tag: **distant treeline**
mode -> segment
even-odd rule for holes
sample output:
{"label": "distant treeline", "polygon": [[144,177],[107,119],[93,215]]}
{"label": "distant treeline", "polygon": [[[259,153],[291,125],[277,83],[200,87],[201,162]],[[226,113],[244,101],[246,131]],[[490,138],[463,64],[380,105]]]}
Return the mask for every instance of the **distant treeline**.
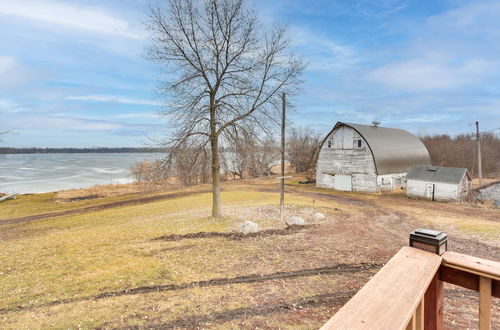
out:
{"label": "distant treeline", "polygon": [[[446,135],[422,136],[420,138],[429,151],[432,165],[439,166],[467,168],[473,177],[477,177],[478,173],[478,161],[476,140],[474,136],[462,134],[455,137],[451,137]],[[500,136],[490,133],[485,133],[481,135],[481,150],[482,170],[483,176],[500,176]]]}
{"label": "distant treeline", "polygon": [[165,152],[165,149],[159,148],[135,148],[131,147],[111,148],[102,147],[96,148],[14,148],[4,147],[0,149],[0,154],[36,154],[59,153],[146,153]]}

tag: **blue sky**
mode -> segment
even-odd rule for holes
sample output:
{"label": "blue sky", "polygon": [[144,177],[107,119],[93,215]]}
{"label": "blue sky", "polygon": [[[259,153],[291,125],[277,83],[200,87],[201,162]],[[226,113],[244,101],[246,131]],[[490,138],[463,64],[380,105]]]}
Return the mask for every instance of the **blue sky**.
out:
{"label": "blue sky", "polygon": [[[248,4],[255,7],[264,23],[288,22],[292,40],[292,50],[303,57],[308,64],[302,94],[292,99],[295,106],[289,117],[297,126],[307,126],[324,135],[338,121],[368,123],[377,118],[384,126],[404,128],[414,133],[468,133],[473,131],[472,122],[479,120],[484,131],[500,127],[500,1],[381,0],[319,1],[287,0],[248,0]],[[145,54],[149,39],[144,27],[148,10],[148,0],[101,1],[93,0],[0,0],[0,129],[10,129],[12,133],[3,137],[0,146],[32,147],[144,146],[150,138],[160,136],[167,126],[167,120],[156,115],[162,101],[155,93],[156,84],[162,77],[162,68],[146,59]]]}

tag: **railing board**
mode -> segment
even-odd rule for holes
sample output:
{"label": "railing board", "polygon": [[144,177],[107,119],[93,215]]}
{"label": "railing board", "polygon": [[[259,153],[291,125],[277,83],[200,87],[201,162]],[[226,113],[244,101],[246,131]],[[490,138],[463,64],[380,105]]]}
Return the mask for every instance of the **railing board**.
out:
{"label": "railing board", "polygon": [[479,275],[475,274],[459,269],[457,269],[446,266],[443,265],[440,270],[441,278],[442,281],[456,285],[471,290],[475,291],[479,291]]}
{"label": "railing board", "polygon": [[443,265],[453,268],[459,269],[479,275],[487,277],[495,280],[500,281],[500,263],[495,261],[480,258],[449,251],[447,251],[442,255],[443,261]]}
{"label": "railing board", "polygon": [[441,257],[431,253],[408,247],[403,247],[360,291],[324,325],[321,329],[404,329],[411,319],[441,263]]}
{"label": "railing board", "polygon": [[[447,267],[449,266],[442,266],[440,272],[442,281],[459,286],[475,291],[479,291],[479,280],[480,276],[463,270]],[[500,281],[492,280],[492,296],[500,299]]]}

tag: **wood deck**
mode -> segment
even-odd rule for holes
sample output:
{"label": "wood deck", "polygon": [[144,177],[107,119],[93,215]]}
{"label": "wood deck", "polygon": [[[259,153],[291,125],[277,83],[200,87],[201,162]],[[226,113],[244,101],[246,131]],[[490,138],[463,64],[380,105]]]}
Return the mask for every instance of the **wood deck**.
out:
{"label": "wood deck", "polygon": [[403,247],[359,292],[324,325],[321,329],[399,329],[403,323],[408,325],[434,276],[441,264],[441,257],[416,249],[408,247]]}

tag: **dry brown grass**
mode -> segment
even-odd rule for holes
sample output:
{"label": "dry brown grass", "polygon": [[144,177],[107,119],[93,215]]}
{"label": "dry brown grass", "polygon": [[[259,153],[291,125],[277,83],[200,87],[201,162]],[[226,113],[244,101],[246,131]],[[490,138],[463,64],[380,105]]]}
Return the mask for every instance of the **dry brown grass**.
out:
{"label": "dry brown grass", "polygon": [[56,200],[61,202],[81,200],[88,199],[105,198],[128,195],[135,194],[141,194],[155,192],[163,192],[178,188],[174,185],[154,185],[143,183],[136,182],[128,184],[120,184],[98,185],[88,188],[65,190],[57,192]]}
{"label": "dry brown grass", "polygon": [[[488,178],[483,178],[483,185],[488,184],[494,182],[500,181],[500,178],[498,177],[486,177]],[[479,179],[477,178],[473,178],[472,181],[472,186],[473,188],[477,188],[480,187],[479,183]]]}
{"label": "dry brown grass", "polygon": [[[500,230],[498,218],[500,210],[477,208],[467,205],[436,203],[408,199],[397,195],[371,195],[337,192],[300,184],[286,185],[286,215],[301,215],[310,225],[301,230],[279,235],[259,235],[235,239],[223,234],[232,233],[243,220],[254,220],[264,232],[285,228],[279,219],[278,206],[279,202],[278,181],[274,178],[225,181],[222,194],[224,219],[209,219],[211,199],[206,187],[191,187],[192,194],[157,201],[2,227],[0,238],[0,328],[106,328],[135,326],[140,327],[177,328],[317,329],[402,246],[407,245],[408,231],[423,226],[444,230],[450,234],[450,247],[456,251],[492,259],[499,254]],[[445,309],[446,321],[458,327],[473,327],[477,324],[476,303],[462,291],[448,293]],[[321,211],[327,216],[325,221],[311,222],[313,211]],[[361,271],[348,268],[362,264],[374,265]],[[179,239],[169,240],[159,238],[174,235]],[[221,235],[190,235],[202,232]],[[494,315],[500,315],[500,308],[495,308]],[[158,290],[147,290],[157,285]]]}

